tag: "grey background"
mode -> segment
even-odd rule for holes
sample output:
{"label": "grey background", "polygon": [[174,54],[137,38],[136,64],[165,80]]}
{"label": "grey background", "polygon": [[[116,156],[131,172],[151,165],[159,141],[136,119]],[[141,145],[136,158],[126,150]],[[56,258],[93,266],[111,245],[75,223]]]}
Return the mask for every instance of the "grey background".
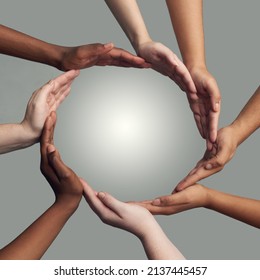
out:
{"label": "grey background", "polygon": [[[81,76],[74,83],[71,94],[59,109],[55,140],[65,162],[96,189],[108,191],[121,200],[152,198],[159,195],[170,193],[175,184],[190,170],[204,152],[204,143],[198,133],[185,96],[171,80],[151,70],[126,69],[109,67],[95,67],[81,72]],[[217,80],[223,97],[220,126],[224,126],[233,120],[259,84],[259,1],[220,1],[204,1],[205,30],[208,67]],[[22,1],[2,0],[0,12],[1,23],[46,41],[63,45],[76,45],[95,42],[114,42],[117,46],[133,51],[127,39],[103,1],[40,1],[26,0]],[[156,217],[169,237],[188,259],[259,259],[259,245],[260,239],[258,230],[207,209],[197,209],[168,217]],[[39,144],[27,149],[0,156],[1,195],[0,199],[1,247],[7,244],[36,219],[53,201],[53,193],[39,170]],[[45,255],[43,259],[144,259],[145,255],[139,241],[131,234],[102,224],[83,200],[79,208]],[[18,122],[22,120],[27,102],[32,92],[50,79],[61,73],[57,70],[47,66],[1,55],[0,60],[0,123]],[[232,162],[221,172],[202,182],[206,185],[219,190],[257,199],[260,195],[259,182],[259,131],[241,145]],[[163,43],[179,54],[178,49],[164,1],[138,1],[152,38]],[[119,118],[126,122],[118,123]]]}

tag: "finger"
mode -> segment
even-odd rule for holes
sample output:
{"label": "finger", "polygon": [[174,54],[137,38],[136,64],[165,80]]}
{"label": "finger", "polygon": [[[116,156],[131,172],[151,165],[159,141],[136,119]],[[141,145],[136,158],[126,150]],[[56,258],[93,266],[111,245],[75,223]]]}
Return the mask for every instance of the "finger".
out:
{"label": "finger", "polygon": [[55,130],[56,121],[57,119],[56,114],[55,112],[51,112],[51,113],[47,118],[44,125],[42,133],[40,143],[42,148],[44,145],[45,144],[53,144],[54,128]]}
{"label": "finger", "polygon": [[59,180],[59,181],[70,178],[70,177],[73,173],[74,176],[74,172],[69,168],[65,165],[61,159],[59,152],[57,150],[54,145],[48,145],[47,150],[47,155],[48,161],[50,165],[53,169]]}
{"label": "finger", "polygon": [[194,112],[194,117],[196,125],[202,138],[205,138],[204,130],[202,124],[201,120],[201,116],[199,114],[195,113]]}
{"label": "finger", "polygon": [[80,74],[80,71],[78,70],[71,70],[67,72],[66,72],[59,76],[49,82],[51,85],[53,82],[53,93],[56,94],[66,85],[73,82],[72,81]]}
{"label": "finger", "polygon": [[186,92],[187,90],[186,85],[184,84],[182,79],[180,78],[182,77],[180,77],[174,73],[171,73],[169,77],[179,86],[182,91]]}
{"label": "finger", "polygon": [[188,70],[184,64],[179,59],[178,64],[178,65],[175,69],[176,75],[178,75],[182,80],[185,85],[186,89],[186,92],[190,92],[195,93],[197,92],[196,87]]}
{"label": "finger", "polygon": [[109,53],[114,62],[112,63],[118,63],[117,67],[118,66],[131,67],[135,67],[139,68],[145,66],[145,68],[149,68],[151,66],[148,62],[147,64],[144,59],[140,57],[134,55],[122,49],[115,48]]}
{"label": "finger", "polygon": [[70,93],[71,89],[71,87],[67,87],[58,97],[55,96],[52,101],[51,101],[49,105],[50,111],[56,111],[60,105],[66,98]]}
{"label": "finger", "polygon": [[98,195],[98,197],[103,203],[105,205],[114,212],[118,214],[118,216],[121,216],[122,210],[123,212],[125,208],[125,204],[122,202],[114,198],[114,197],[107,193],[103,192],[99,192]]}
{"label": "finger", "polygon": [[80,179],[83,186],[83,194],[86,201],[90,207],[101,219],[101,220],[110,219],[114,219],[114,220],[119,217],[114,213],[114,212],[105,205],[103,203],[98,197],[96,192],[82,179]]}
{"label": "finger", "polygon": [[157,206],[155,206],[150,203],[135,202],[134,204],[146,208],[151,214],[156,215],[170,215],[179,212],[179,211],[174,210],[174,207],[170,206],[163,207]]}
{"label": "finger", "polygon": [[192,174],[187,176],[176,186],[175,190],[179,192],[192,185],[193,185],[199,181],[208,177],[218,172],[222,169],[222,165],[217,162],[216,159],[217,158],[215,158],[206,162],[198,168]]}
{"label": "finger", "polygon": [[214,143],[215,142],[217,138],[218,124],[220,113],[220,102],[219,104],[219,110],[217,112],[211,111],[210,110],[209,119],[209,138],[212,143]]}
{"label": "finger", "polygon": [[96,43],[87,45],[88,52],[92,53],[92,55],[90,55],[90,59],[89,60],[93,59],[94,61],[95,57],[97,59],[98,57],[108,53],[114,48],[114,44],[110,42],[111,43],[104,44]]}
{"label": "finger", "polygon": [[177,192],[175,193],[170,195],[159,197],[155,199],[152,201],[152,205],[157,206],[162,206],[160,207],[168,206],[177,205],[185,203],[184,199],[183,201],[184,195],[183,197],[183,192]]}
{"label": "finger", "polygon": [[204,87],[206,91],[210,97],[211,105],[212,110],[216,112],[218,112],[220,110],[221,94],[217,84],[215,80],[213,79],[210,80],[210,81],[206,83]]}

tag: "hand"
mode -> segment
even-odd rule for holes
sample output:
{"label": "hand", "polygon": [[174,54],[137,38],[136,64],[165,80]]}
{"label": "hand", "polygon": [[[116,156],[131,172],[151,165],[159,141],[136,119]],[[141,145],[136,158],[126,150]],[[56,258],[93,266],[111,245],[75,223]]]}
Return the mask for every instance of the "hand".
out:
{"label": "hand", "polygon": [[130,202],[144,207],[148,210],[155,215],[169,215],[174,214],[185,211],[191,209],[201,207],[207,207],[209,202],[208,193],[208,189],[201,185],[196,184],[184,190],[167,196],[163,196],[158,198],[154,200],[150,200],[139,202]]}
{"label": "hand", "polygon": [[193,81],[189,72],[185,66],[171,50],[162,44],[158,42],[149,41],[141,44],[137,47],[137,53],[148,62],[151,63],[153,69],[166,76],[172,79],[183,91],[187,92],[196,93],[196,89]]}
{"label": "hand", "polygon": [[196,95],[187,93],[188,100],[190,104],[191,109],[194,115],[195,120],[200,133],[203,138],[207,139],[207,146],[210,151],[212,148],[212,144],[216,141],[218,125],[218,121],[220,113],[220,108],[221,94],[215,79],[207,70],[205,67],[190,68],[190,73],[193,80],[195,84],[197,93]]}
{"label": "hand", "polygon": [[92,44],[75,47],[69,47],[65,48],[61,61],[61,65],[58,69],[65,71],[72,69],[82,69],[90,67],[95,65],[100,66],[113,66],[128,67],[145,68],[149,68],[150,66],[144,59],[136,56],[122,49],[117,48],[111,43],[105,45],[96,43],[97,44]]}
{"label": "hand", "polygon": [[79,75],[79,71],[72,70],[59,76],[56,78],[50,81],[42,87],[34,92],[28,103],[26,111],[25,116],[21,124],[27,134],[31,136],[31,138],[38,140],[40,136],[46,119],[52,111],[56,111],[59,106],[62,102],[68,95],[70,91],[73,80]]}
{"label": "hand", "polygon": [[55,194],[57,204],[58,203],[62,203],[66,207],[72,207],[76,209],[81,199],[83,191],[83,187],[80,180],[76,174],[69,168],[63,163],[58,152],[53,144],[53,140],[54,130],[56,122],[56,113],[52,112],[50,116],[46,120],[41,138],[41,171],[52,188]]}
{"label": "hand", "polygon": [[218,131],[217,139],[213,146],[213,148],[211,151],[207,150],[206,151],[203,157],[197,164],[195,168],[180,182],[179,182],[174,191],[180,191],[211,175],[220,171],[224,168],[225,164],[231,160],[234,155],[238,145],[237,138],[234,130],[231,125],[223,128]]}
{"label": "hand", "polygon": [[106,224],[126,230],[134,234],[138,237],[141,238],[152,230],[156,222],[152,215],[146,209],[142,207],[137,205],[133,205],[121,202],[116,199],[109,194],[101,192],[95,193],[87,183],[83,179],[82,182],[84,190],[84,195],[87,202],[92,209],[100,218]]}

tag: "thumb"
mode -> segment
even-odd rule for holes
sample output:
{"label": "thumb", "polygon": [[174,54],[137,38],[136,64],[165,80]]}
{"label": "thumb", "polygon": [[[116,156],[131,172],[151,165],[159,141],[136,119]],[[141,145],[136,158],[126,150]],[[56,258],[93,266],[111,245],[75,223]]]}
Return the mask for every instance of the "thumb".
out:
{"label": "thumb", "polygon": [[124,208],[124,203],[114,198],[114,197],[107,193],[103,192],[99,192],[97,195],[98,197],[102,202],[102,203],[114,212],[119,215],[121,215],[120,214]]}
{"label": "thumb", "polygon": [[49,145],[47,148],[47,153],[48,161],[51,166],[56,174],[59,180],[61,180],[67,178],[68,178],[72,171],[63,163],[60,157],[60,155],[58,151],[55,147],[54,145]]}
{"label": "thumb", "polygon": [[89,45],[91,55],[89,59],[89,60],[93,61],[97,59],[100,55],[103,55],[109,52],[114,48],[114,44],[112,43],[109,43],[105,44],[93,44]]}
{"label": "thumb", "polygon": [[179,198],[181,191],[180,193],[176,193],[171,195],[165,196],[160,197],[155,199],[154,201],[153,199],[152,205],[157,206],[171,206],[177,203],[178,201],[178,196]]}

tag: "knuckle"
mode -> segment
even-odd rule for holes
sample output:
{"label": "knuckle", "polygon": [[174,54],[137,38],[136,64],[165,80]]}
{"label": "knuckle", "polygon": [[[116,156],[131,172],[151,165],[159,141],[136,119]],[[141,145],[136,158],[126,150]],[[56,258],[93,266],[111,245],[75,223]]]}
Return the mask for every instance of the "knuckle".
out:
{"label": "knuckle", "polygon": [[67,169],[65,172],[64,170],[61,176],[62,179],[67,180],[72,180],[73,179],[75,175],[72,171],[71,169]]}
{"label": "knuckle", "polygon": [[222,169],[223,169],[223,168],[225,164],[225,163],[223,159],[217,158],[216,161],[217,168],[218,167]]}

